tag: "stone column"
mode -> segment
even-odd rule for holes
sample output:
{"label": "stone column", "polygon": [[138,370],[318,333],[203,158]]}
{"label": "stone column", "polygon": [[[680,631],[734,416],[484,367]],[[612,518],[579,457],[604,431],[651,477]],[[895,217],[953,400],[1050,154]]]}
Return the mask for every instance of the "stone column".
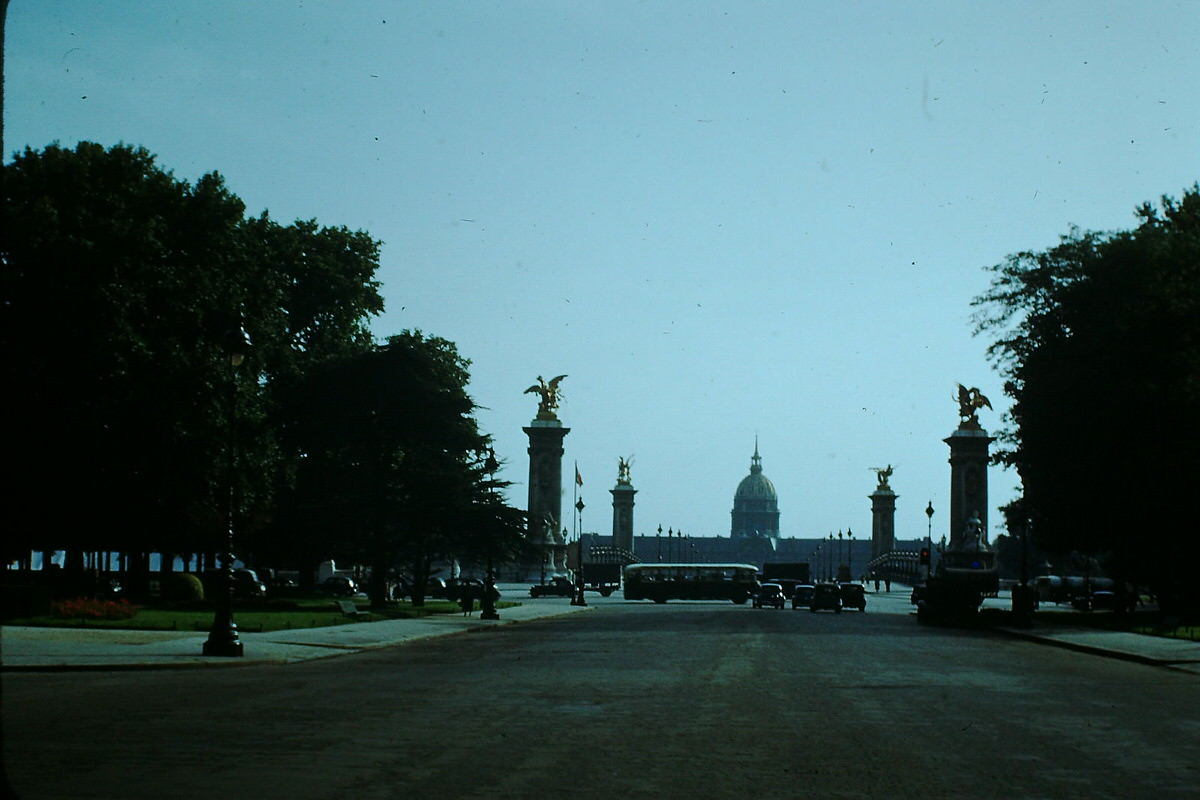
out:
{"label": "stone column", "polygon": [[983,544],[987,545],[988,531],[987,519],[988,507],[987,470],[990,444],[993,440],[977,423],[965,422],[944,441],[950,446],[951,483],[950,492],[949,535],[948,550],[957,551],[963,548],[963,536],[967,521],[974,516],[980,521]]}
{"label": "stone column", "polygon": [[895,547],[894,520],[895,506],[898,495],[885,484],[881,484],[869,497],[872,502],[872,536],[871,559],[893,551]]}
{"label": "stone column", "polygon": [[633,520],[634,496],[637,490],[629,483],[618,480],[617,485],[609,491],[613,496],[613,520],[612,525],[613,547],[622,548],[630,553],[634,552],[634,535]]}
{"label": "stone column", "polygon": [[550,554],[549,571],[551,575],[562,574],[565,567],[565,541],[561,532],[563,521],[561,510],[562,492],[561,463],[564,451],[563,440],[570,430],[557,419],[536,418],[523,430],[529,438],[528,521],[530,540],[542,542],[544,553]]}

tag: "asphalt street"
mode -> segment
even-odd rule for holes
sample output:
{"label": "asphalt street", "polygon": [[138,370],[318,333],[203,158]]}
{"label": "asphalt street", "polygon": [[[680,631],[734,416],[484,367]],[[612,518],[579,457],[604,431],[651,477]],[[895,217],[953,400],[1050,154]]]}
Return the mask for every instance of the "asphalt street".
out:
{"label": "asphalt street", "polygon": [[8,780],[20,796],[43,798],[270,798],[533,797],[564,793],[579,797],[1006,797],[1195,797],[1200,780],[1200,682],[1196,673],[1171,665],[1053,647],[994,631],[963,631],[919,626],[908,613],[906,593],[871,597],[867,614],[760,609],[721,603],[627,603],[617,596],[577,608],[558,598],[523,605],[556,615],[486,624],[472,619],[455,635],[411,638],[401,645],[334,648],[344,656],[242,664],[240,669],[11,670],[3,675],[4,757]]}

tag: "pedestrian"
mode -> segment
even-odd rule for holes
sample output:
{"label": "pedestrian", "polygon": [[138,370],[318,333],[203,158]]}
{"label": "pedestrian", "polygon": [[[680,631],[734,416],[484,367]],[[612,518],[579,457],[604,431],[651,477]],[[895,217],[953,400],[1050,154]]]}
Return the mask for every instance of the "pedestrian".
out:
{"label": "pedestrian", "polygon": [[885,583],[886,591],[889,592],[891,591],[890,586],[890,578],[886,579],[885,578]]}

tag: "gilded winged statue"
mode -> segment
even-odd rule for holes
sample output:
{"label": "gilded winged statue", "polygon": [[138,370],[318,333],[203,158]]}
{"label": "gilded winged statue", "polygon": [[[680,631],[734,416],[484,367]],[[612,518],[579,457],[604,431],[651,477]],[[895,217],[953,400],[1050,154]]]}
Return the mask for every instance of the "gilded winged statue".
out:
{"label": "gilded winged statue", "polygon": [[560,375],[547,382],[539,375],[537,379],[539,383],[529,387],[524,393],[537,393],[540,397],[538,411],[538,418],[555,418],[554,410],[558,407],[558,402],[560,395],[559,384],[567,375]]}
{"label": "gilded winged statue", "polygon": [[889,479],[894,471],[893,466],[889,464],[886,468],[871,468],[877,475],[878,482],[877,489],[889,489]]}
{"label": "gilded winged statue", "polygon": [[969,389],[958,383],[958,400],[961,423],[969,427],[980,427],[977,415],[978,409],[985,407],[992,409],[989,399],[977,388],[973,387]]}
{"label": "gilded winged statue", "polygon": [[618,456],[618,477],[617,482],[620,484],[631,484],[630,471],[632,460],[632,456],[628,459]]}

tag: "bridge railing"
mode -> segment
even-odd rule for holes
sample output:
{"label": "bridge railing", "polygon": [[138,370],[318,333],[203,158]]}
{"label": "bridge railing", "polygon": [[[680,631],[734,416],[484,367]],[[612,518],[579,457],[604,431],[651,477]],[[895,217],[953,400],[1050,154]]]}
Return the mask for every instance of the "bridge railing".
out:
{"label": "bridge railing", "polygon": [[920,582],[924,577],[924,572],[920,564],[920,554],[916,551],[898,550],[882,554],[870,560],[867,566],[868,580],[874,579],[894,581],[912,584]]}

